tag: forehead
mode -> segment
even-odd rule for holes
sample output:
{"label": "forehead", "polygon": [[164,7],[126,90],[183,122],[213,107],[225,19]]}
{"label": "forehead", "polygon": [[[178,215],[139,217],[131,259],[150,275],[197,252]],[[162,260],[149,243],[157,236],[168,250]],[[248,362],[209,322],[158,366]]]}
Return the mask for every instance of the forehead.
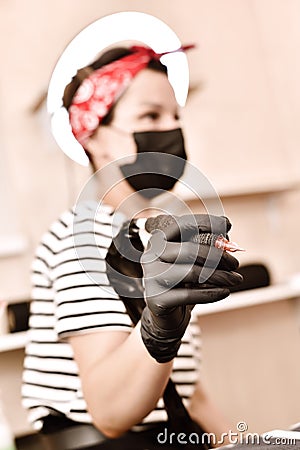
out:
{"label": "forehead", "polygon": [[144,69],[135,76],[130,85],[120,99],[118,103],[123,106],[128,106],[136,107],[151,104],[156,104],[164,107],[177,107],[177,103],[173,89],[169,82],[166,73],[161,72],[150,69]]}

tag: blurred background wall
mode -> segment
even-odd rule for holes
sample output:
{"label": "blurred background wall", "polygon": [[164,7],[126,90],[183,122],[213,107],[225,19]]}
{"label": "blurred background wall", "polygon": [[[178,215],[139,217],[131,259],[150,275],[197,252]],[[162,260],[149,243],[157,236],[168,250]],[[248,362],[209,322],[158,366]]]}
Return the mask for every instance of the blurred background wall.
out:
{"label": "blurred background wall", "polygon": [[[152,0],[43,0],[2,0],[0,4],[1,54],[0,88],[1,222],[2,244],[12,245],[8,234],[16,233],[24,239],[19,248],[26,248],[17,254],[0,258],[0,297],[10,302],[30,298],[29,268],[34,250],[42,234],[63,210],[71,206],[90,171],[77,166],[58,149],[51,136],[43,99],[54,65],[67,44],[85,26],[104,15],[125,10],[140,11],[155,15],[174,29],[183,43],[197,42],[197,48],[188,54],[192,89],[183,117],[190,160],[209,178],[221,197],[225,211],[233,223],[232,237],[248,250],[239,257],[242,263],[263,262],[269,267],[273,283],[287,283],[291,276],[300,273],[298,226],[300,219],[300,129],[298,122],[300,115],[300,90],[298,85],[300,77],[300,0]],[[229,415],[235,420],[246,420],[255,431],[284,427],[300,419],[294,400],[295,390],[299,394],[299,363],[289,357],[292,351],[299,351],[298,319],[295,315],[296,308],[288,301],[267,309],[263,306],[201,318],[204,338],[204,356],[203,371],[209,387]],[[18,408],[18,389],[11,390],[11,383],[18,385],[22,352],[20,348],[12,360],[12,352],[3,352],[0,358],[0,380],[5,388],[7,402]],[[10,406],[8,412],[17,434],[26,431],[25,414],[14,415]],[[279,393],[287,405],[280,412],[274,395]],[[15,382],[9,378],[10,370],[16,370]],[[190,200],[192,208],[199,210],[197,202]],[[274,373],[279,373],[274,385],[271,381]],[[262,402],[266,388],[269,393]],[[269,357],[275,364],[266,363]]]}

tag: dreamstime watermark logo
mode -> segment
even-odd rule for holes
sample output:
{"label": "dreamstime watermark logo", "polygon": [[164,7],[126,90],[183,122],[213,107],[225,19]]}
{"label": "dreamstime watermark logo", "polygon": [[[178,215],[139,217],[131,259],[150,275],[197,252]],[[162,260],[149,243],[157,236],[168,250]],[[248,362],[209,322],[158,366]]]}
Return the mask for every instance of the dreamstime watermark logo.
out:
{"label": "dreamstime watermark logo", "polygon": [[248,432],[248,424],[244,421],[239,421],[236,426],[236,430],[231,430],[223,433],[219,436],[213,433],[207,433],[205,432],[201,434],[196,432],[189,433],[179,432],[177,433],[171,432],[166,428],[157,435],[157,442],[162,445],[166,444],[169,445],[205,445],[217,447],[225,444],[230,445],[244,444],[245,445],[257,445],[261,444],[268,445],[296,445],[298,441],[294,438],[281,436],[281,437],[272,436],[272,433],[266,433],[262,435],[254,432]]}

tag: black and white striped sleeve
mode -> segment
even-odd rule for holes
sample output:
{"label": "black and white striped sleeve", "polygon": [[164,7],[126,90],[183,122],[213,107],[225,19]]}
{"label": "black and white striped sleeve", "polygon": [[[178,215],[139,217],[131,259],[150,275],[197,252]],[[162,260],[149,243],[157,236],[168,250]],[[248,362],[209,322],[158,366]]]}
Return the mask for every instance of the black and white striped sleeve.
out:
{"label": "black and white striped sleeve", "polygon": [[125,331],[131,331],[132,325],[123,303],[109,283],[106,273],[105,257],[111,241],[113,232],[112,216],[106,211],[98,211],[96,216],[90,217],[87,213],[76,221],[76,216],[71,226],[64,227],[64,222],[57,222],[48,235],[53,255],[53,264],[52,269],[54,297],[56,316],[55,329],[60,339],[79,333],[84,333],[102,330]]}

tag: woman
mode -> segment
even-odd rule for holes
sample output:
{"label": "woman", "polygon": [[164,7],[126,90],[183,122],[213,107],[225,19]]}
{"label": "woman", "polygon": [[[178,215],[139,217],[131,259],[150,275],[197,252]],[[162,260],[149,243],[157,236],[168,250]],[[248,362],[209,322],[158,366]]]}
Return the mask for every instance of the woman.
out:
{"label": "woman", "polygon": [[[198,378],[199,355],[197,356],[199,331],[196,324],[190,324],[190,308],[185,305],[218,300],[230,294],[226,286],[240,282],[239,276],[232,271],[237,267],[237,260],[225,253],[219,254],[221,282],[212,277],[209,289],[179,291],[186,297],[180,302],[162,305],[168,323],[166,331],[157,312],[157,298],[165,298],[163,291],[151,296],[152,283],[160,276],[160,265],[153,279],[153,261],[147,260],[147,251],[142,257],[146,306],[141,320],[134,327],[125,307],[107,278],[105,257],[111,244],[114,210],[132,194],[145,198],[152,198],[163,190],[170,190],[182,173],[186,157],[180,126],[179,109],[171,86],[166,75],[166,69],[159,60],[159,55],[144,47],[111,49],[89,66],[79,71],[65,90],[64,105],[68,110],[73,134],[83,146],[95,172],[124,156],[130,156],[133,162],[119,165],[125,179],[105,193],[99,208],[89,203],[65,213],[51,227],[38,248],[33,267],[34,284],[30,323],[30,341],[27,346],[23,381],[23,404],[30,412],[30,420],[48,434],[70,426],[73,434],[75,425],[91,424],[106,437],[114,440],[133,428],[138,436],[145,427],[136,425],[163,422],[168,419],[161,398],[171,374],[193,418],[206,431],[219,436],[230,428],[206,394]],[[155,177],[142,174],[143,160],[137,174],[134,160],[150,151],[157,151],[154,142],[162,142],[160,154],[174,155],[178,163]],[[154,255],[155,263],[173,263],[179,254],[172,246],[172,255],[164,259]],[[228,231],[230,226],[225,218],[208,219],[215,221],[216,228]],[[207,216],[196,217],[196,228],[204,227],[209,231]],[[62,434],[55,443],[56,448],[73,448],[71,443],[61,444]],[[176,241],[178,230],[169,235],[169,241]],[[184,229],[191,227],[189,218],[182,225]],[[196,255],[197,262],[200,268],[204,262]],[[87,439],[84,444],[98,442]],[[177,264],[180,270],[184,265]]]}

